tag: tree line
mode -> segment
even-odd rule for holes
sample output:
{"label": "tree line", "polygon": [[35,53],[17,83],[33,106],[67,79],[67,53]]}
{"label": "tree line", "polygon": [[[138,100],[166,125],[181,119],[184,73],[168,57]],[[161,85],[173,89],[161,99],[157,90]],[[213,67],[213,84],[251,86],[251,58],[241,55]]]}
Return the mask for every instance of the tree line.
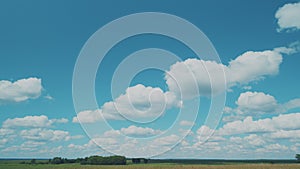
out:
{"label": "tree line", "polygon": [[[126,159],[126,157],[124,156],[106,156],[108,157],[99,156],[95,155],[95,156],[86,157],[84,158],[70,159],[58,157],[54,157],[53,159],[45,160],[41,160],[31,159],[33,160],[27,162],[25,161],[19,162],[22,164],[62,164],[75,163],[79,163],[82,165],[126,165],[127,161],[127,160],[131,160],[133,164],[146,163],[150,162],[149,161],[149,159],[142,158],[138,158]],[[295,157],[300,164],[300,154],[296,154]],[[150,160],[155,163],[155,160]],[[175,160],[171,161],[174,162],[174,161]],[[177,162],[179,161],[177,160],[176,160]],[[189,163],[191,163],[190,160]],[[165,161],[167,160],[162,160]]]}
{"label": "tree line", "polygon": [[111,156],[107,157],[97,156],[91,156],[87,158],[81,160],[80,164],[85,165],[126,165],[126,157],[122,156]]}
{"label": "tree line", "polygon": [[89,157],[73,159],[69,159],[58,157],[56,157],[50,160],[49,162],[52,164],[56,164],[73,163],[79,163],[83,165],[126,165],[126,157],[122,156],[110,156],[106,157],[100,156],[91,156]]}
{"label": "tree line", "polygon": [[54,157],[53,159],[45,160],[40,160],[32,159],[29,163],[29,161],[27,162],[23,161],[19,163],[24,164],[66,164],[75,163],[79,163],[82,165],[126,165],[126,157],[122,156],[110,156],[106,157],[100,156],[91,156],[89,157],[73,159],[69,159],[60,157]]}

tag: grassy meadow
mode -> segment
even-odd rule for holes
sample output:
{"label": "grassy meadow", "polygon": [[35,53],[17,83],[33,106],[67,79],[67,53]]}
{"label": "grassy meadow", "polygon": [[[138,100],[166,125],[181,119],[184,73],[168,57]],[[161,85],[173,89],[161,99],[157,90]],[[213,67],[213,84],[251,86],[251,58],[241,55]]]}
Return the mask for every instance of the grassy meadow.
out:
{"label": "grassy meadow", "polygon": [[300,168],[300,164],[266,164],[262,163],[254,164],[238,164],[240,163],[232,164],[222,164],[224,165],[218,164],[219,165],[213,164],[176,164],[166,163],[144,164],[139,164],[117,165],[91,165],[69,164],[61,164],[57,165],[49,164],[20,164],[17,162],[0,162],[0,169],[298,169]]}

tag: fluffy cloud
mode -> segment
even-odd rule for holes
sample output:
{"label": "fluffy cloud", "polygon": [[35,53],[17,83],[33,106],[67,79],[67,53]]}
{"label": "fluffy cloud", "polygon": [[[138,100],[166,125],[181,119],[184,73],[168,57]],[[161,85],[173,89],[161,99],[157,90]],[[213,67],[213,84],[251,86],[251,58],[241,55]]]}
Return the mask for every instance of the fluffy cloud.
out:
{"label": "fluffy cloud", "polygon": [[78,150],[74,152],[77,152],[79,149],[79,151],[90,150],[94,150],[100,147],[97,146],[97,144],[95,144],[94,140],[89,140],[89,142],[85,144],[81,145],[77,145],[73,144],[72,143],[68,145],[68,149],[69,148],[73,150],[76,149],[74,150]]}
{"label": "fluffy cloud", "polygon": [[288,150],[288,147],[284,145],[281,145],[277,143],[275,144],[273,144],[267,145],[262,148],[257,149],[256,151],[259,152],[265,153],[270,152],[274,153],[275,152],[282,152]]}
{"label": "fluffy cloud", "polygon": [[101,137],[97,138],[94,138],[92,139],[94,143],[98,144],[96,145],[105,146],[107,148],[112,149],[112,150],[117,148],[121,143],[120,141],[122,140],[117,140],[117,138]]}
{"label": "fluffy cloud", "polygon": [[120,113],[123,116],[132,120],[136,120],[138,121],[142,119],[153,119],[164,113],[166,109],[167,109],[173,106],[180,106],[180,102],[177,101],[175,95],[169,92],[164,92],[159,88],[146,87],[143,85],[139,84],[132,87],[127,88],[126,93],[121,95],[112,102],[107,102],[102,106],[102,110],[103,114],[116,114]]}
{"label": "fluffy cloud", "polygon": [[215,131],[207,126],[204,125],[200,127],[197,131],[198,132],[196,132],[199,138],[203,136],[204,137],[206,137],[212,135]]}
{"label": "fluffy cloud", "polygon": [[229,63],[228,68],[229,70],[227,74],[228,87],[233,86],[237,84],[248,84],[249,82],[256,81],[262,79],[266,76],[275,75],[279,72],[279,65],[280,65],[282,61],[282,57],[281,53],[276,50],[268,50],[264,51],[261,51],[257,52],[253,51],[249,51],[239,56],[234,60]]}
{"label": "fluffy cloud", "polygon": [[14,138],[18,137],[17,136],[16,132],[14,130],[6,128],[0,128],[0,140],[3,140],[1,141],[0,142],[0,146],[6,143],[8,143],[14,140]]}
{"label": "fluffy cloud", "polygon": [[179,124],[182,126],[189,126],[189,127],[194,125],[194,122],[190,121],[182,120],[182,122],[181,120]]}
{"label": "fluffy cloud", "polygon": [[81,138],[78,136],[71,136],[69,132],[60,130],[54,130],[38,128],[34,128],[34,129],[27,130],[23,130],[20,132],[20,136],[25,139],[39,141],[60,141],[64,140],[67,141],[74,138]]}
{"label": "fluffy cloud", "polygon": [[[160,152],[164,152],[168,150],[177,144],[183,138],[175,134],[167,135],[160,137],[151,137],[156,136],[163,133],[163,131],[145,127],[131,126],[126,128],[122,128],[119,130],[111,130],[107,131],[100,135],[97,135],[92,138],[92,142],[98,145],[103,149],[116,154],[120,154],[124,155],[128,157],[148,157],[152,155],[156,155]],[[75,146],[79,148],[87,147],[90,143],[88,143],[83,146]],[[128,136],[130,137],[124,137],[124,135]],[[144,138],[149,137],[146,139]]]}
{"label": "fluffy cloud", "polygon": [[300,41],[296,41],[288,45],[288,47],[279,47],[274,49],[274,51],[284,54],[287,54],[288,55],[300,52]]}
{"label": "fluffy cloud", "polygon": [[199,143],[202,143],[207,141],[212,135],[215,131],[207,126],[202,126],[197,130],[196,134],[197,132],[197,137],[199,141]]}
{"label": "fluffy cloud", "polygon": [[43,88],[41,83],[41,79],[37,78],[29,78],[25,79],[21,79],[14,82],[12,82],[5,80],[1,80],[0,83],[0,102],[18,102],[25,101],[29,99],[34,99],[38,98],[41,94]]}
{"label": "fluffy cloud", "polygon": [[44,115],[40,115],[42,116],[28,116],[21,118],[8,119],[3,122],[3,127],[5,128],[22,127],[49,127],[54,123],[64,123],[68,122],[68,120],[63,118],[64,119],[48,119],[48,117]]}
{"label": "fluffy cloud", "polygon": [[0,128],[0,136],[5,136],[11,134],[15,133],[14,132],[14,130],[5,128]]}
{"label": "fluffy cloud", "polygon": [[228,66],[211,61],[206,61],[195,59],[188,59],[182,62],[178,62],[171,66],[169,71],[166,72],[165,79],[170,91],[176,93],[178,97],[182,96],[183,99],[188,99],[196,97],[200,95],[208,95],[218,93],[235,86],[240,85],[245,85],[251,82],[263,79],[267,76],[276,75],[279,71],[279,67],[283,59],[282,54],[291,54],[299,51],[299,46],[296,42],[288,47],[280,47],[272,50],[258,51],[247,51],[230,62]]}
{"label": "fluffy cloud", "polygon": [[0,147],[1,147],[7,143],[8,141],[8,139],[2,138],[0,141]]}
{"label": "fluffy cloud", "polygon": [[[276,48],[272,50],[258,51],[259,52],[251,51],[246,52],[230,62],[227,66],[213,61],[207,61],[195,59],[188,59],[184,61],[176,63],[170,66],[170,69],[166,71],[165,78],[169,91],[165,92],[159,88],[149,87],[140,84],[132,87],[127,88],[126,92],[112,101],[104,103],[100,110],[88,110],[78,113],[77,117],[73,117],[73,122],[92,123],[103,120],[102,118],[118,120],[127,119],[140,122],[148,122],[153,120],[165,112],[168,108],[175,107],[181,107],[183,103],[181,99],[191,99],[203,95],[208,96],[222,92],[236,86],[248,85],[251,82],[258,81],[268,76],[276,75],[279,71],[279,67],[282,62],[283,54],[291,54],[299,51],[300,43],[294,43],[289,46]],[[271,107],[272,103],[270,103],[266,109]],[[259,93],[254,95],[263,95]]]}
{"label": "fluffy cloud", "polygon": [[271,139],[272,138],[279,139],[299,139],[300,137],[300,130],[280,130],[275,132],[274,132],[270,134]]}
{"label": "fluffy cloud", "polygon": [[123,134],[127,136],[134,137],[147,137],[161,134],[163,132],[160,130],[155,130],[151,128],[147,127],[140,127],[132,125],[126,128],[122,128],[119,130],[111,130],[104,132],[103,137],[100,138],[117,138]]}
{"label": "fluffy cloud", "polygon": [[280,130],[293,130],[300,129],[300,123],[294,123],[292,122],[296,119],[300,119],[300,113],[293,113],[289,114],[281,114],[281,115],[270,118],[260,119],[255,121],[252,117],[248,116],[244,120],[240,120],[228,123],[218,130],[218,134],[223,135],[229,135],[238,134],[251,133],[272,132]]}
{"label": "fluffy cloud", "polygon": [[113,138],[114,137],[119,137],[121,134],[120,130],[110,130],[105,132],[104,131],[103,137],[107,137],[105,138],[109,137]]}
{"label": "fluffy cloud", "polygon": [[205,142],[204,144],[200,142],[195,143],[192,147],[194,149],[200,151],[213,152],[217,152],[221,150],[223,148],[221,148],[219,143],[217,142]]}
{"label": "fluffy cloud", "polygon": [[132,87],[127,88],[126,93],[120,96],[113,101],[104,103],[101,109],[95,110],[89,110],[83,111],[78,113],[76,117],[73,118],[73,122],[92,123],[103,120],[103,117],[108,120],[123,120],[126,118],[137,121],[142,120],[152,120],[162,114],[168,109],[172,107],[181,107],[181,102],[177,100],[175,94],[168,92],[163,92],[160,88],[146,87],[143,85],[139,84]]}
{"label": "fluffy cloud", "polygon": [[262,146],[266,144],[266,141],[262,138],[264,137],[259,136],[256,134],[250,134],[250,135],[243,137],[230,137],[230,142],[232,142],[238,145],[242,145],[246,143],[251,145],[254,146]]}
{"label": "fluffy cloud", "polygon": [[295,108],[299,108],[300,106],[300,99],[299,98],[291,100],[283,105],[283,107],[287,110],[294,109]]}
{"label": "fluffy cloud", "polygon": [[146,127],[146,128],[134,126],[135,125],[132,125],[127,128],[122,128],[120,131],[124,134],[128,136],[137,137],[144,137],[157,135],[161,133],[163,133],[159,130],[155,130],[151,128]]}
{"label": "fluffy cloud", "polygon": [[75,118],[74,116],[72,121],[75,123],[95,123],[95,122],[104,120],[103,117],[106,119],[123,119],[120,115],[114,112],[115,113],[107,114],[103,114],[102,110],[100,109],[96,109],[98,110],[87,110],[79,112]]}
{"label": "fluffy cloud", "polygon": [[39,147],[46,144],[45,142],[37,141],[27,141],[23,143],[22,142],[21,147],[24,149],[30,149],[34,148]]}
{"label": "fluffy cloud", "polygon": [[222,141],[225,139],[221,136],[217,134],[219,133],[214,133],[217,131],[215,130],[214,130],[207,126],[204,125],[202,126],[197,130],[196,135],[198,141],[197,144],[202,144],[208,141],[209,142],[215,142]]}
{"label": "fluffy cloud", "polygon": [[233,109],[235,108],[225,107],[224,106],[223,113],[222,121],[228,123],[226,122],[230,122],[244,119],[245,118],[244,115],[246,113],[242,112],[239,108]]}
{"label": "fluffy cloud", "polygon": [[182,139],[178,136],[174,134],[171,135],[155,139],[151,144],[152,145],[157,147],[162,146],[169,146],[173,145],[181,140]]}
{"label": "fluffy cloud", "polygon": [[[131,126],[117,130],[111,130],[107,131],[100,135],[96,135],[91,139],[93,143],[99,145],[104,149],[110,152],[116,153],[117,154],[121,154],[125,155],[129,157],[149,157],[146,155],[157,154],[157,152],[165,151],[179,141],[180,141],[181,137],[173,134],[173,135],[164,136],[159,138],[153,137],[151,136],[156,136],[163,133],[161,130],[157,130],[147,127],[140,127],[132,125]],[[89,147],[87,146],[90,145],[90,142],[82,146],[76,145],[77,148]],[[124,135],[128,136],[130,137],[124,137]],[[146,144],[148,146],[143,146]],[[147,137],[147,139],[143,139]]]}
{"label": "fluffy cloud", "polygon": [[[299,130],[294,130],[298,126],[283,126],[286,124],[286,120],[296,118],[300,115],[290,114],[292,115],[274,117],[268,120],[272,120],[265,126],[272,124],[270,128],[263,131],[269,131],[267,132],[259,132],[259,129],[254,132],[255,134],[252,133],[253,126],[249,130],[245,129],[250,125],[246,125],[242,132],[235,136],[230,135],[235,134],[234,132],[228,133],[229,137],[222,135],[225,130],[219,129],[208,139],[204,143],[201,139],[200,135],[205,135],[205,133],[211,133],[212,129],[206,126],[200,127],[195,135],[190,136],[182,144],[167,154],[178,157],[182,154],[189,154],[189,157],[196,157],[198,156],[216,158],[220,155],[221,158],[225,156],[229,156],[232,158],[244,157],[247,158],[270,158],[274,157],[274,155],[283,157],[290,156],[292,157],[298,151],[298,147],[294,143],[298,143],[299,135]],[[267,122],[267,119],[262,119],[263,121],[252,125],[260,125]],[[277,139],[285,139],[283,144]],[[236,126],[237,129],[241,126]],[[286,128],[281,130],[280,128]],[[196,137],[197,139],[193,139]]]}
{"label": "fluffy cloud", "polygon": [[266,94],[262,92],[244,92],[246,93],[241,93],[236,103],[241,111],[252,112],[259,112],[257,113],[264,112],[275,112],[278,107],[278,105],[276,99],[272,96],[268,94]]}
{"label": "fluffy cloud", "polygon": [[286,4],[277,10],[275,16],[278,21],[279,29],[277,30],[281,31],[287,29],[300,29],[300,2],[296,3],[294,3]]}
{"label": "fluffy cloud", "polygon": [[250,116],[255,118],[259,118],[267,114],[271,115],[272,114],[276,114],[285,113],[293,109],[298,108],[300,107],[300,100],[299,98],[291,100],[286,103],[281,104],[277,102],[277,101],[272,95],[266,94],[262,92],[244,92],[243,94],[242,92],[236,102],[237,106],[236,108],[225,107],[223,112],[224,112],[223,120],[224,122],[228,122],[245,119],[245,117]]}
{"label": "fluffy cloud", "polygon": [[166,73],[165,79],[170,91],[171,91],[182,97],[184,99],[188,99],[196,97],[200,95],[210,95],[213,90],[214,94],[225,90],[226,86],[225,81],[225,75],[224,71],[226,72],[228,71],[226,66],[217,63],[213,61],[207,61],[195,59],[187,59],[186,61],[174,63]]}

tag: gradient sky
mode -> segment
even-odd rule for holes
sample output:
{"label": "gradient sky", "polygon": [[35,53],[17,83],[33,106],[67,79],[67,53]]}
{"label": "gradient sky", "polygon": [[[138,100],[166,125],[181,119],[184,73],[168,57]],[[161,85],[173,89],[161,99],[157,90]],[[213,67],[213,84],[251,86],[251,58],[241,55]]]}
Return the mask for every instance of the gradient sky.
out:
{"label": "gradient sky", "polygon": [[[194,123],[188,120],[178,122],[179,126],[172,134],[151,140],[156,146],[150,147],[151,151],[164,151],[181,141],[175,148],[157,157],[166,158],[280,158],[293,159],[295,154],[300,152],[300,91],[299,67],[300,59],[300,2],[296,1],[209,1],[205,2],[195,1],[182,1],[174,3],[173,1],[70,1],[12,1],[0,1],[0,59],[0,157],[46,157],[60,156],[67,157],[81,157],[95,154],[102,155],[111,154],[99,148],[91,139],[115,153],[124,154],[129,151],[133,154],[138,153],[139,149],[134,148],[135,140],[125,140],[120,137],[120,133],[133,137],[152,137],[160,134],[172,125],[180,108],[187,118],[193,110],[192,105],[200,98],[201,104],[198,117]],[[99,110],[93,108],[80,111],[77,117],[73,104],[72,91],[72,78],[76,60],[83,46],[92,34],[107,23],[123,16],[141,12],[159,12],[172,14],[187,20],[202,30],[212,43],[218,53],[222,63],[211,64],[207,61],[200,60],[189,48],[178,41],[168,37],[150,34],[140,35],[123,40],[111,49],[99,67],[95,83],[96,96]],[[157,98],[159,103],[162,95],[174,95],[174,99],[167,104],[168,108],[160,119],[150,124],[139,124],[120,119],[106,103],[113,101],[110,91],[111,78],[116,68],[130,53],[147,48],[158,48],[170,51],[179,56],[182,61],[170,64],[167,71],[149,70],[141,72],[132,80],[128,90],[132,92],[138,109],[144,110],[149,105],[148,94],[154,91],[159,91]],[[181,63],[191,66],[197,77],[200,93],[208,91],[205,80],[206,74],[202,72],[201,65],[211,70],[225,69],[226,77],[226,101],[222,117],[217,128],[213,128],[204,124],[210,104],[211,97],[187,94],[191,99],[179,99],[176,90],[167,81],[166,71],[179,78],[175,80],[190,82],[181,69]],[[149,117],[140,117],[133,111],[128,112],[125,97],[125,103],[119,100],[128,116],[134,115],[139,119],[152,118],[156,112],[149,112]],[[114,130],[103,131],[100,126],[105,123],[98,115],[102,113]],[[126,96],[126,91],[119,87],[117,95]],[[203,144],[203,137],[215,133]],[[188,136],[181,140],[191,126],[192,128]],[[78,121],[91,133],[87,134]],[[218,76],[218,72],[210,76]],[[138,95],[145,92],[145,96]],[[188,85],[182,87],[189,89]]]}

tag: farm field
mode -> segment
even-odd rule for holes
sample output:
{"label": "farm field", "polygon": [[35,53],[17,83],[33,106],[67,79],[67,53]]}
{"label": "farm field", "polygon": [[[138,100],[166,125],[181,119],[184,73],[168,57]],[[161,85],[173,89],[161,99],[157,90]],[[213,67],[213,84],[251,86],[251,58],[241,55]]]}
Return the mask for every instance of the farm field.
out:
{"label": "farm field", "polygon": [[214,165],[205,165],[199,164],[195,165],[183,164],[140,164],[124,165],[118,166],[114,165],[110,166],[104,165],[91,165],[69,164],[54,165],[48,164],[39,164],[35,165],[25,164],[18,164],[14,163],[6,164],[2,163],[1,165],[0,163],[0,169],[139,169],[143,168],[148,169],[182,169],[180,168],[187,169],[242,169],[294,169],[298,169],[300,168],[300,164],[236,164]]}

